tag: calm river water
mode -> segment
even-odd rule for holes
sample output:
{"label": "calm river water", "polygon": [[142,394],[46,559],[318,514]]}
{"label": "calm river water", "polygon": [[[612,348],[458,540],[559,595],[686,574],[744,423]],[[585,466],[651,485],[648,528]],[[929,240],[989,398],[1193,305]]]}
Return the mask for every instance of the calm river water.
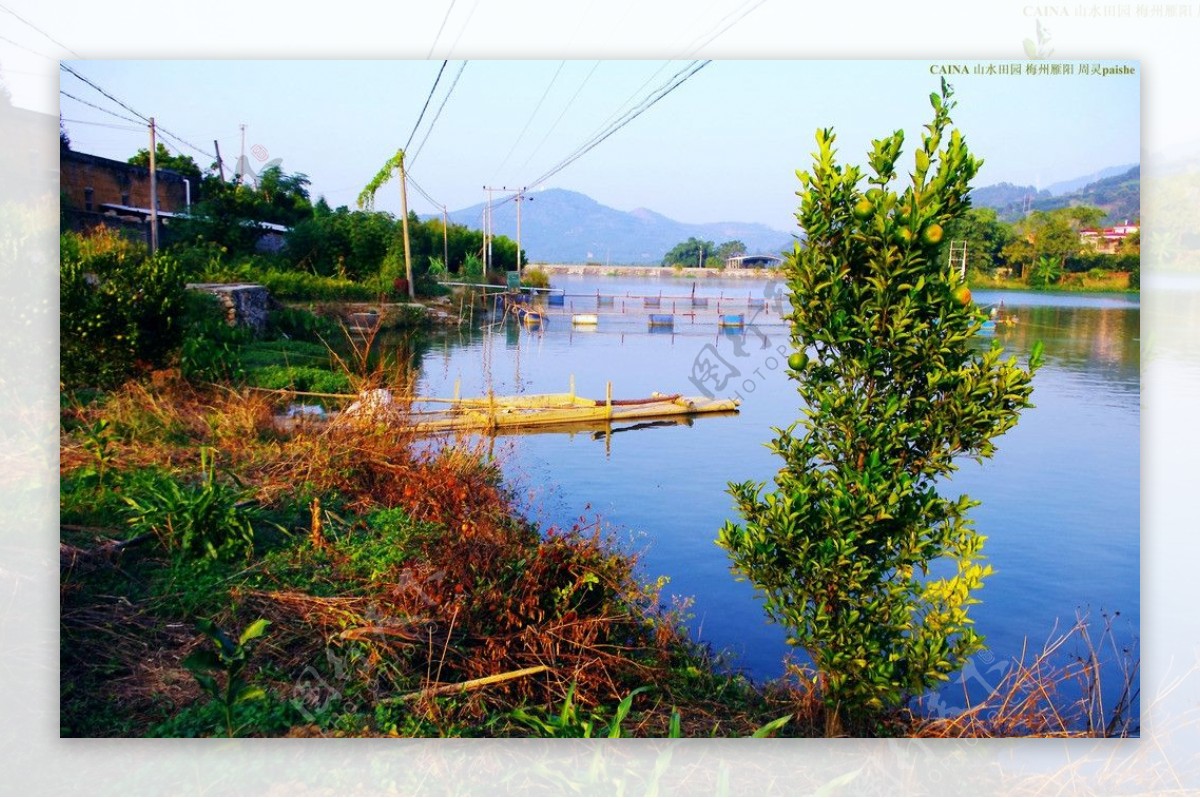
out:
{"label": "calm river water", "polygon": [[[782,630],[768,622],[750,585],[737,580],[715,538],[723,521],[736,517],[726,483],[749,479],[769,481],[782,463],[765,447],[774,426],[786,426],[798,417],[799,403],[777,347],[789,347],[786,327],[779,318],[780,285],[764,281],[708,280],[696,284],[666,275],[656,280],[556,277],[553,287],[566,289],[566,312],[597,312],[596,292],[629,295],[604,308],[597,328],[585,332],[556,317],[537,332],[510,324],[435,339],[423,354],[419,394],[448,396],[458,380],[465,396],[493,389],[499,394],[566,391],[573,374],[578,394],[603,398],[607,380],[618,398],[647,396],[652,392],[741,396],[741,413],[640,429],[515,436],[496,441],[505,471],[530,516],[548,526],[600,519],[628,548],[639,553],[646,577],[669,576],[666,592],[691,599],[692,631],[719,651],[730,651],[733,664],[758,680],[780,676],[789,651]],[[974,298],[983,306],[1000,303],[1021,320],[1014,328],[979,338],[982,347],[996,340],[1024,361],[1035,340],[1045,342],[1046,363],[1035,379],[1034,408],[1024,413],[1017,427],[998,440],[997,456],[981,465],[964,460],[945,492],[965,492],[983,503],[972,515],[988,540],[984,550],[996,573],[988,580],[972,613],[989,646],[964,670],[966,687],[976,697],[987,691],[1028,643],[1033,651],[1085,612],[1102,627],[1102,613],[1112,618],[1118,642],[1136,645],[1140,621],[1139,580],[1139,304],[1136,296],[1057,295],[979,291]],[[718,301],[722,312],[744,313],[754,327],[739,334],[719,332],[713,315]],[[672,332],[648,332],[647,314],[669,312],[675,295],[676,326]],[[690,320],[692,292],[711,301],[705,315]],[[662,293],[662,308],[645,308],[642,296]],[[748,307],[748,299],[765,299],[763,309]]]}

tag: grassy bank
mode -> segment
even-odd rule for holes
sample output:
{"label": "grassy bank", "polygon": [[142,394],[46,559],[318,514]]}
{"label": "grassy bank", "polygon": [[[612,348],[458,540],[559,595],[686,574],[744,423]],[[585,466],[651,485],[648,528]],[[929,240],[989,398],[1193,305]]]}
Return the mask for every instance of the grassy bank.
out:
{"label": "grassy bank", "polygon": [[[65,401],[62,410],[62,678],[61,731],[65,736],[340,735],[486,736],[624,734],[750,735],[796,703],[756,690],[738,675],[722,674],[704,649],[687,639],[679,612],[659,603],[659,582],[644,580],[631,558],[594,528],[538,529],[516,515],[494,462],[464,443],[429,452],[387,425],[275,428],[271,396],[249,390],[197,389],[167,373],[151,385],[133,384],[89,402]],[[239,690],[224,693],[231,677]]]}
{"label": "grassy bank", "polygon": [[1131,287],[1129,272],[1105,272],[1094,274],[1084,272],[1065,274],[1057,283],[1037,288],[1031,287],[1025,279],[1006,277],[998,277],[973,271],[968,278],[969,287],[973,289],[989,289],[1023,291],[1062,292],[1126,293],[1139,291],[1138,287]]}

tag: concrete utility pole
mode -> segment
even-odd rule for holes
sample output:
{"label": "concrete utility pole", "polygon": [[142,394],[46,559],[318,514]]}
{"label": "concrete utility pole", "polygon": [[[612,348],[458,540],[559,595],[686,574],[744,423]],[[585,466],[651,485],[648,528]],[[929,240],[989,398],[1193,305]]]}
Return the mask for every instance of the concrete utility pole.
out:
{"label": "concrete utility pole", "polygon": [[406,274],[409,298],[415,300],[415,289],[412,272],[407,199],[406,182],[406,175],[404,167],[404,154],[401,150],[399,162],[403,239]]}
{"label": "concrete utility pole", "polygon": [[150,202],[150,250],[152,254],[156,253],[158,248],[157,180],[156,175],[156,133],[154,117],[150,117],[149,124],[150,145],[149,152]]}
{"label": "concrete utility pole", "polygon": [[492,238],[494,234],[492,210],[492,194],[496,189],[485,186],[482,188],[488,193],[487,214],[485,229],[485,273],[492,270],[493,263],[492,244]]}
{"label": "concrete utility pole", "polygon": [[[516,259],[518,276],[522,274],[521,250],[521,204],[524,199],[523,195],[527,187],[523,187],[519,189],[515,189],[516,193],[515,197],[517,218],[516,237],[517,235],[517,252]],[[508,190],[505,186],[502,190]]]}

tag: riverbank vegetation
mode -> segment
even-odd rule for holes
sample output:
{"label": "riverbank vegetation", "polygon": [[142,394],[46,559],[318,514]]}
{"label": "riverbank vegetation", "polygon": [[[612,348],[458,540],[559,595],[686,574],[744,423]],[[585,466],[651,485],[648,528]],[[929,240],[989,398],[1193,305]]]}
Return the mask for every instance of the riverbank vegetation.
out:
{"label": "riverbank vegetation", "polygon": [[[998,288],[1020,290],[1123,292],[1140,290],[1140,231],[1112,233],[1119,241],[1107,241],[1100,227],[1105,219],[1103,209],[1075,206],[1047,211],[1033,211],[1018,222],[1003,222],[993,208],[970,208],[944,226],[931,254],[936,263],[950,264],[966,275],[971,288]],[[674,247],[663,260],[662,266],[725,268],[728,258],[746,252],[743,244],[734,240],[719,246],[692,238]]]}

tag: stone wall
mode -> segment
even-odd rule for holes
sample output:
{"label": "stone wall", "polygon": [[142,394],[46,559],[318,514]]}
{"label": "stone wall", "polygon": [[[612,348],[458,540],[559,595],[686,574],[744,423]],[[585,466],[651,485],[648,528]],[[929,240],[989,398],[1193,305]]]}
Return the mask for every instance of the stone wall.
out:
{"label": "stone wall", "polygon": [[230,325],[240,325],[248,327],[258,336],[266,331],[268,313],[272,304],[270,294],[264,286],[252,284],[211,284],[188,284],[187,289],[204,291],[215,295],[220,301],[226,312],[226,319]]}

